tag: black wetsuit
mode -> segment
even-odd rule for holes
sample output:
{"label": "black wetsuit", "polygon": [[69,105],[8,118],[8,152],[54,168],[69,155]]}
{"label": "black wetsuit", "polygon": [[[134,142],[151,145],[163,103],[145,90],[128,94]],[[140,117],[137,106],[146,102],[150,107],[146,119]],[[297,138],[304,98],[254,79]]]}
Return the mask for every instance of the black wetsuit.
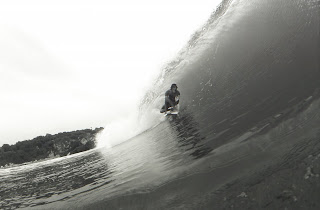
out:
{"label": "black wetsuit", "polygon": [[165,96],[169,98],[172,103],[172,105],[169,101],[165,100],[165,105],[162,107],[161,112],[168,111],[168,108],[173,106],[177,106],[175,105],[179,104],[179,99],[180,93],[177,89],[174,93],[171,89],[167,91],[166,90]]}

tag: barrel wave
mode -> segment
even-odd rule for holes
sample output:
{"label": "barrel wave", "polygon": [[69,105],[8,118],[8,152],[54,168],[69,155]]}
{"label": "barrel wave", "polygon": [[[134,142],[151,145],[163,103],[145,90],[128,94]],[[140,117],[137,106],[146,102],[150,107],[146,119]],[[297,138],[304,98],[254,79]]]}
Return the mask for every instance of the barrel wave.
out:
{"label": "barrel wave", "polygon": [[181,104],[183,111],[192,115],[199,124],[202,133],[214,144],[223,144],[249,129],[256,127],[256,129],[267,124],[266,129],[287,118],[296,115],[299,110],[318,97],[319,81],[319,19],[315,14],[319,11],[318,2],[308,3],[304,2],[282,3],[277,1],[247,2],[230,2],[226,1],[217,11],[203,28],[198,31],[188,45],[176,59],[165,68],[154,89],[150,91],[145,101],[155,102],[154,106],[159,106],[162,102],[161,94],[175,81],[178,85],[182,95]]}
{"label": "barrel wave", "polygon": [[[0,207],[4,209],[24,208],[31,209],[277,209],[316,209],[320,208],[319,196],[320,152],[320,81],[320,1],[294,0],[290,1],[270,0],[236,1],[224,0],[207,22],[194,34],[186,45],[174,59],[165,65],[151,89],[147,92],[140,105],[140,120],[149,124],[148,129],[136,136],[111,148],[102,148],[63,158],[6,169],[0,169]],[[172,83],[176,83],[181,94],[179,116],[164,117],[159,111],[164,102],[164,94]]]}

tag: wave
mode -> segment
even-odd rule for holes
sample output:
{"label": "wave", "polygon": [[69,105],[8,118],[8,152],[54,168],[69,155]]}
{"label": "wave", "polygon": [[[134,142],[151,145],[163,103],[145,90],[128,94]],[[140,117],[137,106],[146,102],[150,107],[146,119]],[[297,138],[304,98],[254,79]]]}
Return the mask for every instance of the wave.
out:
{"label": "wave", "polygon": [[319,44],[319,21],[316,4],[298,1],[283,3],[274,0],[270,2],[253,2],[223,1],[204,26],[197,31],[175,59],[166,65],[151,89],[147,93],[141,103],[140,110],[153,110],[161,108],[164,98],[164,92],[169,88],[171,83],[177,83],[181,94],[181,115],[187,113],[193,116],[195,122],[199,124],[200,133],[211,141],[211,145],[221,145],[249,130],[269,129],[284,120],[295,115],[307,107],[314,100],[318,98],[320,85],[318,79],[320,75],[319,60],[320,51]]}

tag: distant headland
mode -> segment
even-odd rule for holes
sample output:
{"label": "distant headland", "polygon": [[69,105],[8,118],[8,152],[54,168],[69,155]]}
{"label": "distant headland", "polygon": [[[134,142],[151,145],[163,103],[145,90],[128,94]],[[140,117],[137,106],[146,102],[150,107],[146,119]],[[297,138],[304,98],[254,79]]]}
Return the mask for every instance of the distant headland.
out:
{"label": "distant headland", "polygon": [[0,148],[0,167],[6,167],[17,164],[22,164],[28,162],[37,161],[45,159],[64,156],[81,152],[86,151],[92,149],[96,147],[96,135],[105,128],[101,127],[100,128],[79,130],[70,132],[64,132],[53,135],[47,134],[44,136],[39,136],[31,140],[20,141],[13,145],[5,144]]}

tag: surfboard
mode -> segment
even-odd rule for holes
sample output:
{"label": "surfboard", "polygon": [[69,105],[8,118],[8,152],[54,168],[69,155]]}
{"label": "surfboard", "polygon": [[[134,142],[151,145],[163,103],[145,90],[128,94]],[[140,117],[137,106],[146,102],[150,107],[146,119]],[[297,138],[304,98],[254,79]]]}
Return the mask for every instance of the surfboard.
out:
{"label": "surfboard", "polygon": [[172,115],[176,115],[180,112],[176,111],[167,111],[167,113],[165,113],[165,116]]}
{"label": "surfboard", "polygon": [[165,111],[165,110],[163,107],[160,111],[160,113],[164,113],[165,116],[172,115],[177,115],[179,112],[179,105],[175,106],[174,108],[172,107],[170,107],[168,111]]}
{"label": "surfboard", "polygon": [[178,115],[179,111],[179,106],[177,106],[173,108],[168,109],[170,110],[166,112],[165,115],[165,116],[172,115]]}

